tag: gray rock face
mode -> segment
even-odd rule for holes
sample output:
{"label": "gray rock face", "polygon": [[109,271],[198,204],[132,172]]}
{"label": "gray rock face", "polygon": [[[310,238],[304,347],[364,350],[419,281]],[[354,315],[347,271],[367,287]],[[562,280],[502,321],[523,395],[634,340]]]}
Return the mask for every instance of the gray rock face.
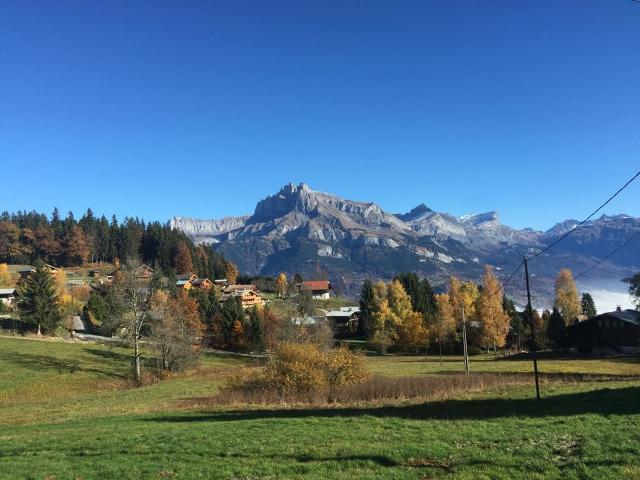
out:
{"label": "gray rock face", "polygon": [[219,220],[202,220],[185,217],[173,217],[169,222],[169,227],[182,231],[198,243],[217,243],[217,236],[239,228],[243,226],[249,217],[244,215],[243,217],[226,217]]}
{"label": "gray rock face", "polygon": [[[331,194],[315,191],[305,184],[287,184],[278,192],[258,202],[252,216],[228,217],[218,220],[199,220],[177,217],[170,220],[170,225],[183,231],[197,242],[213,244],[246,273],[273,275],[283,271],[291,274],[297,271],[308,277],[328,276],[336,287],[346,293],[356,294],[364,277],[390,278],[399,271],[416,271],[427,276],[436,283],[443,281],[452,273],[465,278],[479,279],[484,263],[494,266],[499,277],[505,276],[520,263],[524,255],[531,255],[573,227],[578,222],[571,220],[563,221],[544,233],[530,229],[518,230],[502,224],[496,211],[458,217],[434,211],[422,204],[404,214],[389,214],[376,204],[347,200]],[[554,278],[560,268],[567,267],[579,272],[623,242],[633,233],[640,230],[640,219],[624,215],[605,216],[587,223],[546,255],[538,257],[532,268],[542,300],[551,294]],[[599,266],[597,274],[603,278],[618,280],[640,268],[640,248],[628,248]]]}

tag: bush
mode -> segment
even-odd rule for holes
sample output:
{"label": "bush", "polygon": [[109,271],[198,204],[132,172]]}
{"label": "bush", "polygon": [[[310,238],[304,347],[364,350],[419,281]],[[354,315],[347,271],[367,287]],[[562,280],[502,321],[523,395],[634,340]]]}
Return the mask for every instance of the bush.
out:
{"label": "bush", "polygon": [[371,375],[364,365],[360,354],[354,354],[345,348],[323,351],[313,344],[300,344],[284,343],[278,347],[273,358],[263,369],[247,375],[245,371],[237,378],[232,381],[230,388],[248,391],[263,391],[268,390],[284,394],[324,391],[340,385],[349,385],[361,383],[370,379]]}

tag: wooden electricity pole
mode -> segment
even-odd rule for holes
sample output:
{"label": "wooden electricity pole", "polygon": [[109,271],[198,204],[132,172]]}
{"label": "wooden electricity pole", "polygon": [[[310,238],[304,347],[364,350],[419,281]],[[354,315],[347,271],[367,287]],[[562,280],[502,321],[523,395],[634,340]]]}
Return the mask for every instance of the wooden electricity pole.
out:
{"label": "wooden electricity pole", "polygon": [[463,347],[464,361],[465,373],[469,375],[469,367],[468,348],[467,341],[466,322],[465,318],[464,305],[462,305],[461,310],[462,317],[463,335]]}
{"label": "wooden electricity pole", "polygon": [[531,330],[531,342],[534,372],[536,393],[537,400],[540,400],[539,380],[538,376],[537,357],[537,344],[535,326],[532,310],[530,290],[527,258],[524,257],[527,297],[527,307]]}

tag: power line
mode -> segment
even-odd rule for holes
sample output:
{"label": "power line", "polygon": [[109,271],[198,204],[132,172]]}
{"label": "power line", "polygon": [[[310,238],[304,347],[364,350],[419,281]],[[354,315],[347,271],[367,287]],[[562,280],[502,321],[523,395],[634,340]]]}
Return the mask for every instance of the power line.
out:
{"label": "power line", "polygon": [[629,244],[632,240],[640,235],[640,230],[639,230],[625,241],[625,242],[601,259],[591,266],[573,278],[577,280],[590,271],[597,267],[613,255],[622,249]]}
{"label": "power line", "polygon": [[640,171],[639,171],[630,179],[601,205],[586,218],[570,230],[546,247],[528,259],[529,262],[547,251],[556,245],[561,241],[570,235],[583,225],[589,220],[612,200],[637,178],[640,176]]}

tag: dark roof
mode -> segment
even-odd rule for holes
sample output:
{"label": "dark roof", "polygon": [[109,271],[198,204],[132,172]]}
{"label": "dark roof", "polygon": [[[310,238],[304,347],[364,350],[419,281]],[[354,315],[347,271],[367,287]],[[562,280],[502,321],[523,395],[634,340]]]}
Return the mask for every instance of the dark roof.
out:
{"label": "dark roof", "polygon": [[635,325],[640,326],[640,311],[629,309],[625,309],[627,310],[608,312],[600,314],[581,322],[577,322],[570,326],[569,329],[580,328],[588,328],[585,326],[604,319],[616,319]]}
{"label": "dark roof", "polygon": [[179,275],[176,277],[177,281],[185,280],[189,280],[193,277],[195,277],[195,275],[191,274],[182,274],[184,275]]}
{"label": "dark roof", "polygon": [[611,317],[631,323],[638,325],[640,325],[640,311],[629,309],[625,309],[627,310],[608,312],[592,318],[596,319],[600,317]]}

